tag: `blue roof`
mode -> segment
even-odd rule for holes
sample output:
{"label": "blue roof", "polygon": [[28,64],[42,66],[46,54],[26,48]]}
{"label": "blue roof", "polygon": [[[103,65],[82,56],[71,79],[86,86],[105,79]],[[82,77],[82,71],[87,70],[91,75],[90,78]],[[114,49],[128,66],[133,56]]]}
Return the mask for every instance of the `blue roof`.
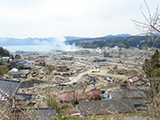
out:
{"label": "blue roof", "polygon": [[108,94],[101,94],[102,97],[107,98],[108,98]]}

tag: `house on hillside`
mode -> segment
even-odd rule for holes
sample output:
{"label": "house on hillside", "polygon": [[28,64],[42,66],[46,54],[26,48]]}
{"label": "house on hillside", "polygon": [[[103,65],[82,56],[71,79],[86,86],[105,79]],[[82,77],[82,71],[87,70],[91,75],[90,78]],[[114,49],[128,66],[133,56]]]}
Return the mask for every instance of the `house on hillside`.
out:
{"label": "house on hillside", "polygon": [[6,100],[13,99],[14,98],[21,84],[21,81],[6,79],[1,79],[0,77],[0,100],[3,101],[8,101]]}
{"label": "house on hillside", "polygon": [[146,92],[151,90],[151,87],[147,86],[128,86],[128,88],[127,86],[128,90],[133,91],[141,91],[145,92],[146,90]]}
{"label": "house on hillside", "polygon": [[30,102],[32,95],[33,94],[29,94],[17,93],[14,98],[15,98],[15,99],[16,104],[20,107],[23,106],[21,107],[27,106],[28,106],[28,105]]}
{"label": "house on hillside", "polygon": [[144,109],[145,109],[146,106],[145,101],[146,99],[147,101],[147,97],[145,93],[145,92],[139,90],[135,90],[131,91],[133,90],[122,89],[124,90],[120,89],[122,90],[110,91],[109,94],[109,98],[112,99],[118,99],[116,98],[123,99],[129,99],[133,102],[132,103],[137,110]]}
{"label": "house on hillside", "polygon": [[79,110],[82,116],[95,115],[101,115],[110,114],[125,113],[134,112],[135,110],[134,105],[133,105],[131,100],[129,99],[121,99],[117,100],[105,100],[101,101],[103,100],[96,101],[80,102],[79,106],[78,104],[77,107]]}
{"label": "house on hillside", "polygon": [[86,96],[90,97],[93,96],[91,97],[96,96],[101,94],[101,90],[97,89],[93,89],[89,91],[84,93]]}
{"label": "house on hillside", "polygon": [[129,77],[128,79],[131,85],[134,85],[132,84],[137,85],[143,85],[147,82],[144,80],[143,79],[143,78],[139,76],[131,76],[133,77]]}
{"label": "house on hillside", "polygon": [[60,114],[63,116],[68,116],[75,117],[79,117],[81,114],[76,107],[71,107],[66,109]]}
{"label": "house on hillside", "polygon": [[[33,59],[33,61],[30,61],[22,59],[15,59],[14,61],[10,63],[9,67],[13,68],[11,67],[17,65],[18,65],[18,68],[23,69],[33,69],[35,67],[35,63]],[[17,68],[17,67],[16,66],[16,68]]]}
{"label": "house on hillside", "polygon": [[79,103],[81,101],[85,101],[87,98],[87,96],[79,93],[77,92],[67,92],[69,93],[64,93],[56,95],[56,96],[59,100],[59,101],[63,103],[67,102],[70,103],[74,102],[75,103]]}
{"label": "house on hillside", "polygon": [[5,79],[0,78],[0,99],[1,101],[5,101],[14,99],[14,101],[23,101],[30,100],[32,95],[31,94],[27,94],[17,93],[18,89],[19,89],[22,82],[17,80]]}
{"label": "house on hillside", "polygon": [[[0,78],[0,101],[14,100],[17,104],[19,101],[23,101],[30,100],[32,95],[31,94],[27,94],[17,93],[18,89],[19,89],[22,82],[17,80],[5,79]],[[24,105],[23,103],[22,105]]]}
{"label": "house on hillside", "polygon": [[8,62],[6,61],[10,60],[10,57],[2,57],[2,61],[4,62]]}
{"label": "house on hillside", "polygon": [[28,72],[24,71],[20,71],[14,72],[10,71],[12,72],[8,72],[10,78],[27,78]]}
{"label": "house on hillside", "polygon": [[[8,111],[12,114],[13,113],[12,117],[13,116],[17,119],[23,119],[24,115],[24,112],[27,115],[31,116],[33,118],[37,117],[35,118],[46,120],[51,119],[55,119],[56,115],[56,108],[44,107],[46,108],[36,108],[28,109],[24,108],[28,105],[29,107],[33,103],[29,102],[30,100],[32,95],[31,94],[27,94],[17,93],[18,90],[22,82],[20,81],[15,80],[5,79],[0,78],[0,100],[1,102],[9,103],[10,111]],[[13,101],[11,102],[6,102],[8,101]],[[16,102],[16,107],[15,105]],[[23,115],[22,113],[23,110]],[[1,120],[1,115],[0,118]],[[13,104],[10,104],[11,103]]]}
{"label": "house on hillside", "polygon": [[[36,108],[30,108],[32,109],[23,108],[19,109],[21,108],[15,108],[11,110],[11,114],[12,112],[13,114],[14,115],[16,120],[19,119],[23,119],[21,120],[25,119],[38,120],[54,120],[56,117],[56,108],[52,107],[40,107]],[[25,117],[24,115],[25,113]]]}
{"label": "house on hillside", "polygon": [[109,98],[112,99],[116,98],[120,98],[124,99],[125,98],[134,99],[135,98],[146,99],[147,97],[143,91],[137,91],[139,90],[135,91],[125,90],[120,89],[120,90],[113,91],[109,91]]}
{"label": "house on hillside", "polygon": [[43,108],[41,107],[39,108],[34,108],[29,111],[27,111],[27,112],[33,115],[32,116],[34,119],[35,117],[39,119],[37,120],[54,120],[56,117],[56,108],[50,107]]}

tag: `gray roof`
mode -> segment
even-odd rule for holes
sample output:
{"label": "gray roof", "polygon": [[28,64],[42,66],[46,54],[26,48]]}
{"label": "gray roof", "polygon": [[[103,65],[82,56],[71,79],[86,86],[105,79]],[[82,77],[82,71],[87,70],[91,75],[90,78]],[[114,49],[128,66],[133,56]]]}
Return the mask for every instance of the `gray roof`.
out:
{"label": "gray roof", "polygon": [[110,91],[110,98],[147,98],[144,92],[142,91],[137,91],[123,90],[118,90],[114,91]]}
{"label": "gray roof", "polygon": [[147,86],[128,86],[128,89],[131,90],[139,90],[144,91],[151,90],[151,87]]}
{"label": "gray roof", "polygon": [[21,84],[21,81],[6,79],[1,79],[0,77],[0,94],[1,94],[7,97],[12,98],[14,97]]}
{"label": "gray roof", "polygon": [[78,106],[78,108],[83,116],[86,115],[100,115],[114,113],[132,112],[136,110],[135,109],[133,105],[131,100],[129,99],[122,99],[118,100],[109,100],[97,101],[81,102]]}
{"label": "gray roof", "polygon": [[131,99],[131,100],[134,106],[135,105],[145,105],[145,100],[143,99]]}
{"label": "gray roof", "polygon": [[[25,116],[23,114],[25,113],[28,117],[28,119],[35,120],[54,120],[56,116],[56,108],[51,107],[48,107],[44,108],[31,108],[33,109],[27,108],[22,108],[18,109],[20,108],[13,108],[15,109],[11,110],[11,113],[18,113],[16,117],[18,119],[27,120],[23,117]],[[23,110],[24,113],[22,113]]]}
{"label": "gray roof", "polygon": [[33,115],[40,117],[40,120],[43,119],[44,120],[48,120],[49,118],[50,117],[54,119],[56,116],[56,109],[52,107],[49,107],[45,108],[33,108],[33,111],[36,113]]}
{"label": "gray roof", "polygon": [[16,100],[19,101],[25,101],[31,98],[32,94],[16,94],[15,97]]}

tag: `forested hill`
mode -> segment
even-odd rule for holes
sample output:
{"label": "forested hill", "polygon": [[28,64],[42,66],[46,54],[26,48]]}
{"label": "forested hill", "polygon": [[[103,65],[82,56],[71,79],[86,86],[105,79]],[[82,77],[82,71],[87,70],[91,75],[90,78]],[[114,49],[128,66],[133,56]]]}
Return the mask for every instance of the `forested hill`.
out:
{"label": "forested hill", "polygon": [[2,48],[4,47],[0,47],[0,55],[1,57],[6,56],[10,56],[10,54],[8,50],[4,49]]}
{"label": "forested hill", "polygon": [[[128,34],[124,34],[126,35],[117,35],[115,36],[111,35],[103,37],[95,38],[85,38],[76,40],[66,41],[66,44],[71,44],[75,43],[76,46],[80,46],[84,48],[89,48],[104,47],[108,46],[109,47],[117,46],[121,46],[122,42],[124,41],[126,37],[131,37],[125,41],[123,45],[123,47],[127,48],[132,47],[136,47],[138,46],[140,48],[147,46],[146,45],[150,47],[153,45],[154,41],[157,37],[158,36],[138,36],[132,37]],[[156,43],[153,47],[155,47],[160,48],[160,43],[158,39]]]}

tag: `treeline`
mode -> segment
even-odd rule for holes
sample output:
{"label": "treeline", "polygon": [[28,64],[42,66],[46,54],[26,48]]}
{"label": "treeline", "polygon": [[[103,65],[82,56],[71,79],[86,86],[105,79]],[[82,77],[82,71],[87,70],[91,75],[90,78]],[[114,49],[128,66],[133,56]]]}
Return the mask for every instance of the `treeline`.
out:
{"label": "treeline", "polygon": [[71,44],[71,46],[74,42],[76,46],[80,46],[84,48],[89,48],[104,47],[109,46],[107,47],[121,46],[122,42],[123,44],[122,46],[126,48],[133,47],[137,47],[137,46],[141,49],[143,47],[147,47],[145,46],[153,47],[151,46],[155,47],[160,48],[160,42],[158,39],[155,45],[154,43],[154,39],[158,36],[134,36],[136,37],[132,37],[128,39],[123,43],[123,41],[126,39],[123,37],[113,37],[107,38],[109,37],[93,38],[86,39],[76,40],[68,41],[67,44]]}
{"label": "treeline", "polygon": [[10,54],[8,50],[4,49],[2,48],[4,47],[0,47],[0,55],[1,57],[6,56],[10,56]]}
{"label": "treeline", "polygon": [[[0,75],[2,75],[8,73],[9,69],[7,65],[2,61],[0,61]],[[4,49],[2,48],[4,47],[0,47],[0,56],[3,57],[10,56],[10,54],[8,50]]]}

